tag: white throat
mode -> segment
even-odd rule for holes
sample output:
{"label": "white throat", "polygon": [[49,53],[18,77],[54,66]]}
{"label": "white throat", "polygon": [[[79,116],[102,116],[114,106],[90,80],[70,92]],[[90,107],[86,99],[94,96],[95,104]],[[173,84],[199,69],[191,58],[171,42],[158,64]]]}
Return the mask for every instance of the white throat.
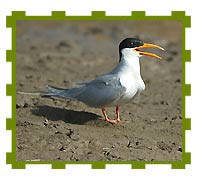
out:
{"label": "white throat", "polygon": [[140,57],[139,53],[133,51],[132,48],[126,48],[121,51],[121,58],[119,63],[116,67],[112,72],[113,73],[117,73],[121,76],[122,75],[131,75],[136,79],[141,79],[140,70],[140,63],[139,59]]}

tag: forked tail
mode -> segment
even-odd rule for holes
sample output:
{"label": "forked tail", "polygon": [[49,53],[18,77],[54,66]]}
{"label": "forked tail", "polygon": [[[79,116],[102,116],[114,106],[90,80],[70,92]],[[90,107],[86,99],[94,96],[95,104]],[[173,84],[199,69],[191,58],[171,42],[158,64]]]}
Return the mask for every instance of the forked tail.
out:
{"label": "forked tail", "polygon": [[78,88],[66,89],[58,88],[53,86],[47,85],[46,84],[46,88],[47,88],[49,92],[44,93],[42,96],[45,97],[55,97],[66,98],[76,100],[78,99],[78,97],[80,94],[82,90],[82,88]]}

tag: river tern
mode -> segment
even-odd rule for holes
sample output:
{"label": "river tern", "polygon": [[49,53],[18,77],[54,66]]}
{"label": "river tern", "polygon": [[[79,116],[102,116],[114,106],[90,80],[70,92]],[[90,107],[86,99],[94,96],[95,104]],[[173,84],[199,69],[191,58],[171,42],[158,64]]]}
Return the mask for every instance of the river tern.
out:
{"label": "river tern", "polygon": [[[50,97],[58,97],[72,100],[76,100],[84,103],[90,107],[101,108],[104,117],[106,122],[113,123],[117,123],[122,121],[119,114],[120,113],[119,108],[120,106],[129,102],[136,97],[139,93],[145,89],[145,84],[141,76],[140,69],[140,57],[144,56],[149,56],[161,59],[161,57],[155,54],[148,52],[143,51],[140,49],[147,48],[157,48],[163,50],[163,48],[157,45],[153,44],[145,43],[139,39],[133,38],[126,38],[120,42],[119,47],[119,62],[115,68],[109,73],[100,76],[93,80],[87,82],[79,83],[76,88],[67,89],[59,88],[48,85],[45,85],[49,92],[43,93],[43,96]],[[107,116],[106,109],[104,109],[108,107],[116,107],[116,119],[111,119]]]}

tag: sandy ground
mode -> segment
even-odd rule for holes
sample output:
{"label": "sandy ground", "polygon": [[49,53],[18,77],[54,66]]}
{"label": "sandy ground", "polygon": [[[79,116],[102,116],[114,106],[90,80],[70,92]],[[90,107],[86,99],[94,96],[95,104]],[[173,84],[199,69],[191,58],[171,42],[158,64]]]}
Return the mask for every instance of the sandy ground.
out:
{"label": "sandy ground", "polygon": [[[140,96],[128,104],[121,107],[121,118],[129,121],[127,122],[113,125],[101,120],[102,114],[100,109],[90,108],[82,103],[73,101],[54,98],[50,99],[37,96],[25,95],[17,94],[17,101],[16,105],[17,117],[16,127],[17,155],[17,160],[66,161],[166,161],[181,160],[182,152],[182,131],[181,126],[182,122],[182,118],[181,114],[182,110],[181,102],[182,98],[181,89],[182,85],[181,54],[181,22],[177,21],[17,21],[17,91],[31,92],[40,91],[45,91],[44,84],[49,84],[54,86],[68,88],[72,87],[75,82],[85,81],[93,79],[99,75],[109,72],[118,62],[118,45],[121,40],[127,37],[137,37],[145,42],[157,44],[165,48],[165,52],[158,50],[152,50],[157,54],[163,57],[164,61],[148,57],[141,58],[141,73],[146,85],[146,90],[142,92]],[[108,114],[111,118],[115,118],[115,108],[108,108]]]}

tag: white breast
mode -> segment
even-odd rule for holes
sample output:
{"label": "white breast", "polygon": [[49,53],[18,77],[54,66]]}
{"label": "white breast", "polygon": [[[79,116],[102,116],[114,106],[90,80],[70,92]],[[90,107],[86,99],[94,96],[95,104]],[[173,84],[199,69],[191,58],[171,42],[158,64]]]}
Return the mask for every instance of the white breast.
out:
{"label": "white breast", "polygon": [[142,79],[143,78],[137,79],[133,77],[135,76],[128,75],[124,75],[126,76],[121,76],[120,79],[121,85],[126,88],[126,91],[118,101],[117,103],[120,104],[126,103],[133,99],[136,96],[142,91],[145,89],[145,85]]}

